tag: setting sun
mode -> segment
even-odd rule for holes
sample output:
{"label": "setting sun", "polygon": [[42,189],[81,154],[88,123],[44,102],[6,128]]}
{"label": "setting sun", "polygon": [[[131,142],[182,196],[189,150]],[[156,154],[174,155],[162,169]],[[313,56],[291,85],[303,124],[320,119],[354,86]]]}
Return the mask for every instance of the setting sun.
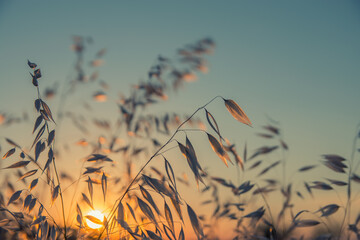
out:
{"label": "setting sun", "polygon": [[94,229],[98,229],[102,227],[103,225],[98,223],[103,222],[104,218],[104,214],[101,211],[97,210],[91,210],[91,212],[90,210],[85,218],[86,223],[88,227]]}

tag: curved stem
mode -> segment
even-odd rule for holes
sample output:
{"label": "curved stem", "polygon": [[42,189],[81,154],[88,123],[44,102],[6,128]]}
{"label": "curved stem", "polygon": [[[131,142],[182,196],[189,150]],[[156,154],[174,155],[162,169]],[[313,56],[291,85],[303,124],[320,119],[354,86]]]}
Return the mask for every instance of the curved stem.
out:
{"label": "curved stem", "polygon": [[67,228],[66,225],[66,221],[64,205],[62,190],[60,184],[60,182],[56,166],[55,161],[53,161],[54,168],[56,176],[58,182],[61,202],[62,208],[63,219],[64,229],[64,236],[65,240],[67,239],[67,235],[66,234],[67,230],[65,229]]}
{"label": "curved stem", "polygon": [[207,131],[200,129],[179,129],[179,133],[181,131],[186,133],[187,132],[202,132],[207,133]]}
{"label": "curved stem", "polygon": [[[59,177],[55,161],[55,158],[52,159],[52,160],[56,177],[59,188],[60,197],[61,201],[62,210],[64,229],[64,239],[67,240],[67,230],[65,213],[63,196],[61,186]],[[37,85],[36,89],[37,88],[38,99],[41,101],[42,101],[39,88]],[[45,123],[48,134],[50,133],[49,126],[46,120]],[[52,143],[52,147],[54,147],[55,139],[54,140]]]}
{"label": "curved stem", "polygon": [[174,147],[169,148],[163,151],[158,153],[156,156],[162,155],[167,152],[173,149],[178,148],[178,146],[174,146]]}
{"label": "curved stem", "polygon": [[152,161],[152,159],[158,155],[161,150],[165,147],[174,139],[175,135],[179,132],[181,127],[187,123],[197,112],[204,108],[217,98],[220,97],[224,100],[224,98],[220,96],[216,96],[204,105],[200,107],[195,111],[184,121],[180,124],[172,135],[165,144],[160,147],[149,159],[138,172],[131,182],[130,183],[121,197],[116,200],[108,216],[107,217],[108,221],[106,222],[105,227],[100,233],[98,239],[99,240],[104,232],[104,231],[108,225],[108,223],[112,221],[113,218],[118,207],[118,203],[122,203],[121,202],[124,198],[134,183],[148,164]]}
{"label": "curved stem", "polygon": [[347,202],[343,219],[340,229],[340,231],[339,235],[341,235],[346,219],[347,216],[348,218],[348,224],[350,223],[351,217],[351,179],[353,171],[357,169],[359,165],[358,166],[359,162],[355,167],[355,169],[353,169],[353,166],[356,149],[356,145],[358,137],[358,132],[360,125],[360,123],[359,123],[356,130],[356,134],[354,138],[353,143],[350,161],[349,162],[348,182],[347,195]]}

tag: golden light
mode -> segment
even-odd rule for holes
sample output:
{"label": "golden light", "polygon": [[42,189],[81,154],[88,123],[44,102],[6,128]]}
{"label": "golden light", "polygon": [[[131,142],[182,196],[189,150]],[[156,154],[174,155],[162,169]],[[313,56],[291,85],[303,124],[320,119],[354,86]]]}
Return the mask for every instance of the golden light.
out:
{"label": "golden light", "polygon": [[107,99],[107,97],[105,93],[101,92],[98,92],[94,94],[93,97],[96,101],[101,102],[105,102]]}
{"label": "golden light", "polygon": [[[103,222],[105,217],[103,213],[101,211],[97,210],[92,210],[87,213],[87,216],[91,216],[97,219],[99,223],[100,222]],[[85,217],[86,225],[90,228],[94,229],[98,229],[102,227],[104,225],[96,223],[95,222],[90,220],[90,219]]]}

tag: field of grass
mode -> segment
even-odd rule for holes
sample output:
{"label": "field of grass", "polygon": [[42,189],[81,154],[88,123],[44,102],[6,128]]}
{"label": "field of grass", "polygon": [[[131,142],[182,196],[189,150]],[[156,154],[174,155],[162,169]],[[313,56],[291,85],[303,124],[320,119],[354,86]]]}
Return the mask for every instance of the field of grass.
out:
{"label": "field of grass", "polygon": [[[24,114],[15,115],[0,111],[0,128],[16,132],[22,125],[28,132],[2,136],[1,142],[0,239],[344,239],[360,239],[360,217],[358,205],[359,163],[359,146],[360,130],[357,126],[349,159],[333,153],[322,155],[322,160],[293,171],[288,166],[290,149],[282,135],[282,130],[277,122],[269,118],[268,123],[257,136],[268,144],[251,149],[246,146],[236,146],[223,135],[215,116],[208,109],[215,102],[221,102],[231,118],[243,125],[252,126],[251,120],[237,102],[224,96],[210,96],[208,103],[194,103],[194,112],[178,113],[166,108],[161,114],[151,109],[157,105],[196,80],[198,72],[207,73],[207,56],[215,49],[215,42],[208,37],[179,49],[173,58],[158,56],[147,74],[146,80],[135,83],[115,99],[107,93],[111,87],[98,75],[98,70],[104,62],[106,50],[101,48],[93,59],[86,59],[85,50],[92,47],[92,38],[74,36],[72,48],[76,56],[74,67],[64,81],[44,89],[43,80],[51,76],[42,76],[41,62],[33,63],[30,56],[26,66],[31,70],[29,77],[34,95],[34,108]],[[230,168],[237,168],[237,176],[221,177],[207,171],[207,167],[201,159],[203,149]],[[328,168],[329,176],[318,176],[316,181],[308,181],[307,174],[319,167]],[[178,169],[179,160],[187,167],[187,175]],[[93,95],[91,101],[79,100],[84,93]],[[107,109],[113,109],[111,115],[107,115]],[[32,131],[32,138],[27,139],[28,133]],[[201,213],[196,206],[202,206]],[[27,142],[24,146],[18,142]]]}

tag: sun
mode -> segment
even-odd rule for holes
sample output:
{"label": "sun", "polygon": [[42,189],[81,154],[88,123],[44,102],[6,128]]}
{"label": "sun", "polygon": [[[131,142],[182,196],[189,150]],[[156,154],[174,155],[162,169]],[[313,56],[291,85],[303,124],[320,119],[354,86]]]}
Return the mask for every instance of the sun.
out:
{"label": "sun", "polygon": [[[97,219],[101,222],[103,222],[105,217],[103,213],[101,211],[97,210],[92,210],[87,213],[88,217],[89,216],[95,217]],[[86,223],[88,227],[94,229],[98,229],[102,227],[104,225],[98,224],[92,221],[88,218],[85,218]]]}

